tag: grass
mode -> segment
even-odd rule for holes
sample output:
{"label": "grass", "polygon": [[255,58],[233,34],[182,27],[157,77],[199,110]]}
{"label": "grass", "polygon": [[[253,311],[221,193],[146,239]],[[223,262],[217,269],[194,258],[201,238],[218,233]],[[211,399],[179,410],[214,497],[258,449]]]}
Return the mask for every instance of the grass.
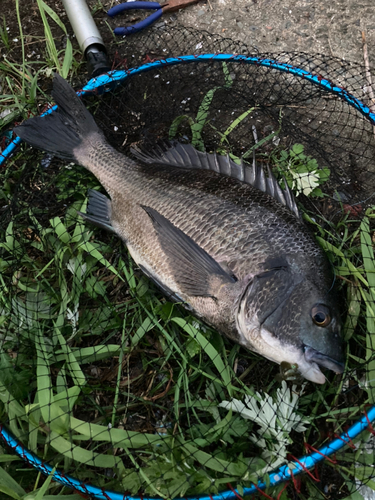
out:
{"label": "grass", "polygon": [[[185,402],[182,406],[175,404],[173,410],[161,407],[161,411],[178,421],[181,410],[195,400],[193,388],[198,384],[209,390],[209,398],[194,402],[195,412],[209,413],[217,394],[253,395],[252,389],[245,386],[232,388],[233,368],[224,357],[225,351],[221,337],[216,338],[222,354],[206,339],[217,334],[203,329],[196,321],[176,314],[171,305],[161,301],[147,290],[145,284],[135,278],[131,265],[120,258],[115,269],[102,254],[111,250],[92,240],[92,233],[83,228],[81,222],[71,223],[69,211],[64,221],[58,218],[50,219],[50,228],[43,228],[33,219],[39,240],[30,244],[30,251],[38,250],[38,255],[31,259],[27,252],[21,256],[21,247],[13,233],[13,222],[8,225],[3,250],[3,277],[17,254],[21,257],[17,264],[18,276],[14,286],[26,294],[24,300],[14,291],[9,295],[14,298],[11,305],[3,296],[3,359],[0,383],[2,388],[0,396],[13,433],[20,439],[31,422],[44,421],[50,427],[47,436],[42,426],[29,435],[27,446],[35,452],[42,442],[52,451],[64,457],[74,457],[75,463],[107,469],[115,468],[124,479],[120,485],[134,494],[142,487],[146,493],[166,496],[172,487],[176,495],[189,488],[190,466],[185,470],[171,468],[170,463],[175,460],[171,437],[119,429],[119,410],[124,407],[124,395],[120,387],[120,361],[126,356],[131,360],[139,346],[144,350],[150,342],[144,342],[146,333],[158,328],[164,340],[164,359],[156,364],[158,372],[178,378],[172,394],[184,393]],[[217,473],[230,472],[229,480],[234,480],[248,469],[243,459],[235,460],[234,449],[216,459],[211,458],[201,449],[218,441],[224,432],[230,433],[233,422],[229,417],[224,423],[219,416],[209,425],[205,414],[189,430],[190,436],[178,436],[180,453],[189,455],[209,472],[194,479],[195,489],[205,491]],[[86,365],[94,361],[102,365],[115,356],[119,356],[117,376],[113,378],[116,405],[109,414],[104,410],[93,425],[75,417],[67,418],[66,410],[80,404],[78,400],[89,383]],[[122,279],[123,274],[128,277],[131,297],[120,308],[112,302],[95,310],[96,323],[91,313],[86,311],[86,322],[82,298],[106,300],[105,277]],[[14,393],[14,375],[8,379],[6,367],[12,368],[12,356],[5,354],[16,352],[19,335],[28,339],[28,352],[31,345],[35,346],[37,361],[18,348],[17,361],[22,364],[22,370],[17,369],[18,389],[30,379],[37,380],[34,386],[27,385],[26,393],[35,392],[34,399],[24,406],[16,402],[25,398],[25,393]],[[95,442],[95,447],[109,443],[113,446],[121,445],[134,466],[134,471],[125,469],[120,459],[85,449],[82,445],[88,439]],[[139,447],[153,459],[153,465],[141,467],[133,456]],[[175,324],[192,340],[185,355],[182,339],[176,339]],[[89,347],[84,338],[90,333],[90,339],[96,331],[106,341]],[[171,478],[156,491],[154,485],[164,469]],[[120,326],[123,332],[120,344],[110,344],[109,339]],[[148,396],[151,400],[166,385],[154,382]],[[94,277],[98,262],[109,272],[100,280]],[[144,404],[134,400],[134,395],[129,395],[138,411],[145,411]],[[74,434],[74,444],[68,442],[64,436]],[[203,441],[198,437],[204,429],[209,432]],[[160,320],[165,318],[167,308],[169,320],[164,327]],[[188,379],[185,372],[188,365],[192,373]],[[154,364],[152,359],[143,359],[146,364]],[[46,253],[55,257],[50,260]],[[70,347],[77,344],[85,347]],[[52,379],[51,374],[59,370]],[[109,419],[112,428],[108,430]]]}
{"label": "grass", "polygon": [[[3,17],[3,25],[0,29],[0,38],[6,53],[0,62],[1,83],[0,108],[6,109],[11,112],[0,118],[0,129],[14,123],[16,121],[21,121],[29,116],[37,113],[39,104],[48,102],[49,96],[40,85],[41,81],[51,78],[54,71],[58,71],[63,76],[74,75],[79,69],[81,62],[77,59],[78,51],[74,50],[68,36],[66,40],[66,48],[58,51],[51,30],[49,19],[53,21],[62,31],[67,36],[66,28],[54,11],[41,0],[37,0],[43,22],[45,35],[45,53],[43,58],[33,60],[26,57],[25,38],[20,17],[20,7],[19,0],[16,0],[15,5],[19,29],[19,39],[21,43],[22,62],[16,61],[8,54],[12,53],[10,40],[8,34],[5,17]],[[34,42],[42,41],[38,36],[32,37]]]}
{"label": "grass", "polygon": [[2,25],[0,28],[0,37],[3,45],[5,49],[9,50],[10,48],[10,43],[8,31],[6,23],[5,15],[2,18]]}
{"label": "grass", "polygon": [[[352,348],[348,355],[349,376],[341,383],[312,388],[279,385],[267,367],[259,393],[250,382],[267,362],[231,343],[174,304],[167,302],[137,270],[117,240],[84,224],[75,211],[85,209],[87,188],[101,188],[85,170],[61,163],[57,173],[52,165],[46,173],[37,168],[41,156],[23,151],[15,155],[1,174],[1,199],[8,204],[17,194],[18,204],[12,219],[3,229],[0,250],[1,285],[0,306],[0,421],[6,423],[19,440],[46,460],[85,481],[137,495],[140,490],[147,495],[165,498],[194,494],[215,493],[232,484],[241,490],[287,460],[287,453],[304,454],[303,440],[317,447],[323,442],[321,425],[328,421],[335,433],[343,432],[348,421],[355,421],[366,404],[374,402],[373,336],[375,328],[373,305],[374,265],[370,226],[375,212],[369,208],[361,221],[345,215],[334,223],[305,212],[304,217],[314,226],[320,242],[346,287],[350,314],[343,331]],[[78,68],[71,45],[63,52],[56,49],[49,23],[50,19],[66,33],[57,15],[42,1],[38,0],[46,37],[46,60],[26,62],[24,55],[22,64],[3,59],[6,84],[0,101],[11,106],[13,115],[3,118],[2,127],[36,110],[37,101],[46,98],[37,81],[55,69],[68,76]],[[30,469],[3,448],[0,488],[4,498],[46,498],[50,495],[76,500],[77,495]],[[297,145],[291,149],[273,149],[274,166],[284,173],[293,190],[300,191],[291,172],[315,176],[315,190],[327,180],[328,171],[323,172]],[[354,478],[372,475],[373,454],[345,449],[337,455],[342,487],[348,494],[353,490]],[[170,137],[175,137],[182,122],[188,120],[194,145],[203,150],[204,127],[212,127],[208,114],[218,86],[204,95],[195,119],[183,114],[171,124]],[[220,132],[219,151],[231,154],[231,139],[239,125],[250,117],[255,108],[244,111]],[[300,498],[315,498],[315,485],[307,480]],[[53,191],[56,204],[51,207],[37,194],[40,189],[44,196]],[[277,138],[277,130],[258,142],[257,149]],[[232,80],[224,63],[224,87],[230,91]],[[8,43],[5,20],[0,36],[5,47]],[[242,377],[237,371],[240,360],[248,365]],[[288,489],[280,495],[283,500],[294,498]],[[369,433],[357,441],[363,447],[370,438]],[[251,158],[253,147],[245,153]],[[351,387],[342,387],[349,379]]]}
{"label": "grass", "polygon": [[[70,72],[73,62],[73,50],[71,42],[68,37],[67,31],[64,25],[54,11],[42,0],[37,0],[38,7],[43,21],[48,58],[47,62],[49,67],[55,70],[66,79]],[[47,16],[57,24],[65,34],[66,38],[66,48],[61,51],[57,51],[55,43],[50,26],[48,21]],[[63,59],[61,62],[61,56],[63,53]],[[21,35],[22,40],[22,32]]]}

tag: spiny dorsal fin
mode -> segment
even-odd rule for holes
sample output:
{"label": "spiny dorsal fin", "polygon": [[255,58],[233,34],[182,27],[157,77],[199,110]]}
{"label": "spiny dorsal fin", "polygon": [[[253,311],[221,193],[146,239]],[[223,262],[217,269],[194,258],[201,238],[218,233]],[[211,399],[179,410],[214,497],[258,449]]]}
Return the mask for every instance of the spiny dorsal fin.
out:
{"label": "spiny dorsal fin", "polygon": [[211,170],[226,176],[232,177],[241,181],[249,184],[273,197],[280,203],[286,206],[298,217],[300,216],[294,197],[286,182],[284,181],[286,187],[282,189],[268,166],[267,168],[268,175],[267,177],[262,167],[257,164],[254,157],[252,165],[245,163],[242,159],[240,164],[236,164],[227,154],[226,156],[197,151],[192,145],[175,142],[173,143],[164,143],[160,145],[156,145],[150,153],[139,149],[132,148],[131,152],[140,161],[147,164],[159,164],[177,167]]}

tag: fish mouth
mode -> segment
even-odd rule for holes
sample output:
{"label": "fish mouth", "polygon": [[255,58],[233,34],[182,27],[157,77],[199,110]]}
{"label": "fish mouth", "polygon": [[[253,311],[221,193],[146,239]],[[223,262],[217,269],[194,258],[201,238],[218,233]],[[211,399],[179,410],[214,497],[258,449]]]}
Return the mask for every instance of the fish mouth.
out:
{"label": "fish mouth", "polygon": [[345,365],[344,363],[334,359],[329,356],[324,354],[309,346],[304,346],[304,355],[307,362],[311,363],[313,362],[320,366],[331,370],[338,374],[344,373]]}

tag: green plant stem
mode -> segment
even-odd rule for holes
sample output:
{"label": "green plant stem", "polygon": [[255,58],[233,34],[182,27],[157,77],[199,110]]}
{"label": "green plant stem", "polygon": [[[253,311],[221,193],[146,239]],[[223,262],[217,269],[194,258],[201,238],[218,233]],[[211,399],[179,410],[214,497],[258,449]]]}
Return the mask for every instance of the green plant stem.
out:
{"label": "green plant stem", "polygon": [[25,68],[25,59],[24,40],[22,26],[19,9],[19,0],[16,0],[16,6],[17,20],[19,28],[21,42],[22,56],[22,75],[23,73],[22,82],[22,96],[24,99],[25,95],[25,77],[26,73]]}
{"label": "green plant stem", "polygon": [[[111,423],[113,428],[115,425],[115,420],[117,409],[119,394],[120,388],[120,384],[122,369],[122,363],[124,354],[124,350],[122,347],[119,355],[118,368],[116,385],[115,392],[114,402],[113,406]],[[123,347],[125,342],[126,324],[127,314],[125,314],[123,324],[122,334],[121,341],[121,346]],[[129,379],[129,373],[128,376]]]}

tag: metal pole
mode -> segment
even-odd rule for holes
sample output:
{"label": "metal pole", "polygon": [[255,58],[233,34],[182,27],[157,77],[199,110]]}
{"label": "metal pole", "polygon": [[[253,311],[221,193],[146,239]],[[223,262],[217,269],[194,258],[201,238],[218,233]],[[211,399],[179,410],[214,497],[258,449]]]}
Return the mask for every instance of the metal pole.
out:
{"label": "metal pole", "polygon": [[106,72],[110,71],[110,65],[106,53],[106,49],[103,40],[95,23],[85,0],[62,0],[63,4],[76,37],[82,51],[87,59],[89,76],[94,77]]}

